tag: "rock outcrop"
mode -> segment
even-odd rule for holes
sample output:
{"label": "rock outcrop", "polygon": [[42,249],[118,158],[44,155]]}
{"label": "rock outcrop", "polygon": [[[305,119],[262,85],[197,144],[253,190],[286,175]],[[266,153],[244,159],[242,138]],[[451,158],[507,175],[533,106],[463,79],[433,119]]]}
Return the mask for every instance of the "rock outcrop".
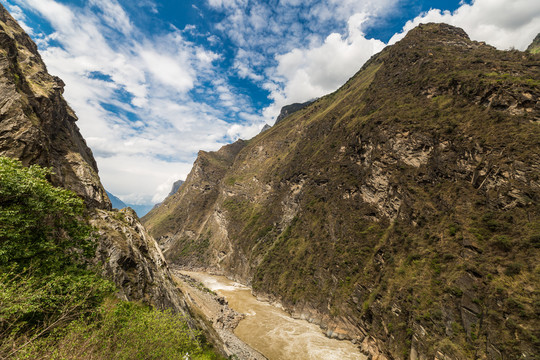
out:
{"label": "rock outcrop", "polygon": [[99,249],[97,260],[104,264],[104,274],[116,283],[122,298],[129,300],[140,300],[162,308],[171,308],[177,311],[184,311],[182,294],[176,289],[164,259],[154,239],[149,236],[132,211],[127,209],[122,212],[111,211],[111,204],[99,179],[97,166],[92,154],[75,123],[77,118],[62,96],[64,84],[59,78],[49,75],[35,44],[4,8],[0,5],[0,109],[0,155],[18,158],[26,165],[35,164],[52,168],[54,172],[50,180],[54,185],[64,187],[75,192],[85,200],[91,224],[97,227],[96,241]]}
{"label": "rock outcrop", "polygon": [[352,338],[367,352],[380,359],[405,359],[534,358],[539,351],[539,277],[537,259],[540,255],[540,57],[520,51],[500,51],[483,43],[471,41],[463,30],[443,24],[426,24],[411,31],[402,41],[381,51],[339,90],[310,104],[248,142],[232,144],[215,153],[201,152],[181,190],[142,220],[156,238],[170,263],[209,268],[251,285],[258,296],[282,303],[292,314],[321,325],[329,337]]}
{"label": "rock outcrop", "polygon": [[111,209],[110,202],[99,180],[97,166],[92,154],[75,123],[77,118],[62,96],[64,84],[59,78],[49,75],[34,43],[4,8],[0,5],[0,91],[2,95],[0,102],[0,154],[20,159],[25,165],[36,164],[53,168],[54,174],[51,180],[54,185],[66,187],[83,197],[89,206],[105,209]]}
{"label": "rock outcrop", "polygon": [[98,243],[97,260],[102,264],[104,275],[119,285],[119,297],[125,300],[139,300],[153,305],[163,309],[168,308],[180,312],[185,312],[187,308],[183,298],[179,294],[173,281],[166,261],[159,247],[140,222],[134,210],[130,208],[125,208],[120,211],[113,212],[96,209],[90,222],[97,230],[95,236]]}
{"label": "rock outcrop", "polygon": [[316,100],[309,100],[309,101],[302,103],[295,103],[282,107],[280,113],[276,119],[275,124],[273,125],[275,125],[282,121],[282,120],[296,112],[301,110],[315,101]]}

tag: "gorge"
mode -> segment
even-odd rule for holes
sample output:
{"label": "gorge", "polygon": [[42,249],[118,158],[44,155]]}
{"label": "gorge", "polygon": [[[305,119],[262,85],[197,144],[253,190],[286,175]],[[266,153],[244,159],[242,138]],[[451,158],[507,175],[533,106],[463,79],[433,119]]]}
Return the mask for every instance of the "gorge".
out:
{"label": "gorge", "polygon": [[[167,198],[141,219],[132,209],[114,210],[98,175],[96,160],[76,126],[76,115],[63,98],[63,80],[49,75],[35,44],[0,4],[0,155],[20,160],[24,166],[37,165],[53,169],[47,179],[52,185],[73,191],[85,203],[84,222],[91,227],[95,253],[90,265],[114,285],[114,298],[184,316],[189,331],[201,330],[216,352],[199,358],[237,357],[243,359],[440,359],[535,359],[540,351],[540,160],[540,56],[532,45],[529,52],[497,50],[487,44],[470,40],[464,30],[445,24],[421,24],[403,39],[374,56],[338,90],[316,100],[286,108],[275,125],[249,140],[239,140],[214,152],[200,151],[185,184],[178,182]],[[0,330],[11,327],[0,318]],[[0,198],[3,210],[11,199]],[[83,250],[75,248],[66,252],[75,255]]]}

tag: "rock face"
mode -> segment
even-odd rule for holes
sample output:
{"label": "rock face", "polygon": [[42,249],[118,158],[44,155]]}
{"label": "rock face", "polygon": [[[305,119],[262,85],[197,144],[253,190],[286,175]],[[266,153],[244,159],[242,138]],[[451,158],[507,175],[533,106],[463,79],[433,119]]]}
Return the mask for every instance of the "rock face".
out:
{"label": "rock face", "polygon": [[104,274],[114,281],[125,300],[140,300],[160,307],[183,311],[183,297],[174,286],[165,261],[154,239],[148,235],[136,216],[129,210],[118,212],[111,211],[111,204],[100,181],[96,163],[75,122],[77,118],[62,96],[64,83],[58,78],[49,75],[35,45],[5,9],[0,4],[0,100],[0,155],[18,158],[26,165],[37,164],[53,168],[54,174],[51,180],[54,185],[68,188],[84,198],[89,214],[90,222],[97,227],[98,258],[104,265]]}
{"label": "rock face", "polygon": [[96,164],[92,154],[75,123],[77,119],[73,111],[67,104],[62,96],[64,84],[59,78],[49,75],[35,45],[4,8],[0,5],[0,91],[2,95],[0,102],[0,154],[20,159],[25,165],[36,164],[53,168],[55,174],[51,180],[54,185],[67,187],[83,197],[90,206],[110,210],[110,202],[100,183]]}
{"label": "rock face", "polygon": [[411,31],[405,39],[376,55],[340,89],[291,115],[248,142],[234,143],[214,153],[201,152],[181,190],[142,219],[151,234],[157,238],[168,261],[185,266],[208,267],[250,284],[259,296],[281,302],[292,314],[320,324],[329,336],[354,339],[375,358],[416,359],[522,358],[531,359],[539,352],[538,331],[539,277],[537,259],[540,255],[540,57],[520,51],[499,51],[487,45],[470,40],[463,30],[442,24],[425,24]]}
{"label": "rock face", "polygon": [[285,106],[281,109],[280,113],[276,119],[275,123],[274,125],[279,123],[280,122],[288,116],[296,112],[301,110],[307,106],[315,101],[316,100],[312,100],[302,103],[296,103]]}
{"label": "rock face", "polygon": [[98,242],[97,259],[103,266],[105,276],[119,285],[119,297],[125,300],[140,300],[146,303],[152,304],[162,309],[169,308],[179,312],[184,312],[187,307],[171,279],[171,274],[162,253],[154,239],[149,235],[133,210],[128,207],[118,212],[113,212],[96,209],[91,219],[90,223],[97,228],[96,238]]}

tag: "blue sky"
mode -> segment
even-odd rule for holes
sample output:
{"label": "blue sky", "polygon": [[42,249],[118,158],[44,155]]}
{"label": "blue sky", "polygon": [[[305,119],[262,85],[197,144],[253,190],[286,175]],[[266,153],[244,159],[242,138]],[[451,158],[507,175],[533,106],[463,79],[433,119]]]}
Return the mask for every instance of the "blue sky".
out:
{"label": "blue sky", "polygon": [[522,0],[479,0],[461,1],[439,0],[85,0],[0,0],[36,41],[51,74],[60,76],[66,83],[65,96],[79,117],[78,125],[96,157],[102,181],[107,189],[127,203],[148,204],[161,201],[176,179],[185,179],[199,150],[214,150],[239,138],[252,138],[266,123],[272,124],[282,106],[318,97],[335,90],[357,71],[374,54],[403,37],[407,31],[423,21],[445,22],[464,28],[474,40],[484,41],[500,49],[525,48],[540,30],[540,1]]}

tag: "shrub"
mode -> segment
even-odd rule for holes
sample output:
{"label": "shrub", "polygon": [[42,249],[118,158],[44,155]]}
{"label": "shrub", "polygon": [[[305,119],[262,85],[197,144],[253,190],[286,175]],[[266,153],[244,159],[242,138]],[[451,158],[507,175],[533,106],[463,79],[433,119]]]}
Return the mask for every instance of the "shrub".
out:
{"label": "shrub", "polygon": [[210,350],[203,350],[199,333],[190,329],[186,320],[180,316],[167,311],[160,311],[132,303],[108,301],[104,303],[104,299],[115,290],[114,285],[100,276],[89,265],[95,254],[95,247],[90,237],[90,228],[84,218],[84,205],[82,200],[70,191],[52,186],[47,180],[52,171],[34,165],[26,168],[17,160],[0,157],[0,358],[43,359],[184,359],[187,353],[190,359],[213,359],[216,355]]}
{"label": "shrub", "polygon": [[199,332],[190,328],[187,319],[170,311],[161,311],[139,304],[109,299],[92,315],[73,322],[64,329],[60,329],[53,335],[36,342],[19,354],[20,358],[74,359],[117,359],[121,360],[182,359],[218,359],[217,355],[207,348]]}
{"label": "shrub", "polygon": [[46,179],[52,171],[35,165],[25,168],[20,161],[0,156],[0,271],[8,268],[16,270],[32,267],[34,272],[42,272],[46,274],[52,271],[60,271],[77,263],[82,264],[85,258],[93,257],[94,246],[89,239],[90,228],[80,220],[84,210],[83,200],[70,191],[52,186]]}

